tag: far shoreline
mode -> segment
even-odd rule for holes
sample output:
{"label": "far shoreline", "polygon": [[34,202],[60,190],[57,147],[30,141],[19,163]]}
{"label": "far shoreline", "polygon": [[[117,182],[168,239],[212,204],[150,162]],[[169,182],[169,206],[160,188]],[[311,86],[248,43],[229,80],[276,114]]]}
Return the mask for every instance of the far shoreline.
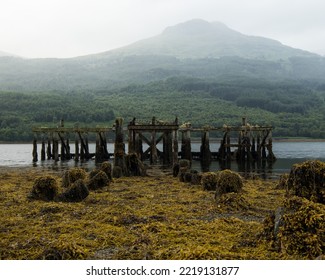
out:
{"label": "far shoreline", "polygon": [[[272,140],[274,142],[325,142],[325,139],[321,138],[313,138],[285,137],[273,137]],[[32,139],[29,143],[29,141],[0,141],[0,145],[23,144],[21,145],[29,144],[33,145],[33,143]],[[223,139],[219,138],[210,137],[210,142],[214,143],[219,142]],[[196,137],[192,137],[194,138],[191,138],[191,142],[196,143],[200,143],[201,139]],[[89,144],[93,144],[96,142],[94,141],[89,141]],[[108,140],[108,144],[114,144],[114,141],[110,142]],[[179,137],[179,141],[181,144],[181,137]],[[126,145],[127,144],[127,140],[125,140]],[[40,145],[41,141],[39,141]]]}

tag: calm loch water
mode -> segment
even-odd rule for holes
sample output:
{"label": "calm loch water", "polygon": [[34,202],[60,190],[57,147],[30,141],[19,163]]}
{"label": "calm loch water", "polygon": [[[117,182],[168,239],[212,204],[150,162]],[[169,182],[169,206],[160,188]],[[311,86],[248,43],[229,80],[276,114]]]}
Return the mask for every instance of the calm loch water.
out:
{"label": "calm loch water", "polygon": [[[273,151],[278,160],[272,165],[261,165],[239,166],[233,161],[230,166],[222,166],[217,162],[213,161],[209,167],[211,171],[219,170],[226,167],[236,171],[259,172],[257,173],[265,172],[271,174],[277,174],[287,172],[290,170],[293,164],[302,162],[311,159],[317,159],[325,161],[325,142],[273,142]],[[43,162],[39,161],[34,165],[32,161],[32,144],[0,144],[0,166],[15,167],[26,167],[30,166],[52,168],[65,168],[71,166],[83,166],[90,169],[95,166],[94,160],[76,163],[72,160],[63,162],[58,162],[56,163],[51,160],[47,160]],[[217,151],[220,143],[211,143],[211,151]],[[193,168],[200,170],[201,169],[200,162],[193,161]],[[193,144],[192,149],[194,151],[199,151],[200,147],[200,144]],[[110,153],[113,153],[113,144],[108,144],[108,149]],[[95,152],[95,145],[90,144],[90,152]],[[72,153],[74,147],[71,145]],[[38,151],[40,154],[40,145]]]}

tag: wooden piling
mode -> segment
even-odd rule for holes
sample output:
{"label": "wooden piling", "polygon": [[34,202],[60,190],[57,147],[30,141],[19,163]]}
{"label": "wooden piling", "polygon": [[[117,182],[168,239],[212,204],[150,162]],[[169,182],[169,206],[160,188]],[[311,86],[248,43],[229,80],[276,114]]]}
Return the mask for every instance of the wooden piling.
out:
{"label": "wooden piling", "polygon": [[37,140],[38,139],[34,138],[33,143],[33,149],[32,154],[33,158],[33,162],[37,162],[38,160],[37,145]]}
{"label": "wooden piling", "polygon": [[189,131],[189,129],[185,129],[187,130],[182,131],[182,136],[181,153],[181,157],[182,159],[186,159],[192,161],[191,143],[190,129]]}
{"label": "wooden piling", "polygon": [[202,135],[201,142],[200,153],[201,160],[203,164],[209,164],[211,161],[211,154],[209,142],[209,131],[207,130],[205,130]]}
{"label": "wooden piling", "polygon": [[46,151],[45,144],[45,140],[43,137],[42,141],[41,152],[41,161],[44,161],[46,158],[46,153],[45,149]]}
{"label": "wooden piling", "polygon": [[119,167],[121,168],[123,175],[128,175],[126,166],[125,155],[124,132],[123,134],[123,119],[121,118],[117,118],[115,122],[115,137],[114,156],[114,166]]}
{"label": "wooden piling", "polygon": [[79,142],[77,137],[75,140],[75,155],[74,159],[76,162],[79,161],[79,156],[80,158],[79,151]]}

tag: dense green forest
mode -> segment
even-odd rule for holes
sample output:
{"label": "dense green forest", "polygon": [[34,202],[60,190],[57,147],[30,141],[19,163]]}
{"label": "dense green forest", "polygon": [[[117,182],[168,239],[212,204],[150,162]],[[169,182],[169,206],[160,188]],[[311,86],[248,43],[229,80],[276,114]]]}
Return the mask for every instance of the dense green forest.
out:
{"label": "dense green forest", "polygon": [[154,115],[157,119],[172,120],[177,116],[181,122],[191,122],[194,127],[205,125],[222,126],[223,124],[238,125],[242,116],[247,116],[249,123],[274,126],[274,136],[283,137],[302,137],[325,138],[325,86],[316,82],[289,80],[268,81],[260,79],[203,79],[188,77],[174,77],[142,84],[136,84],[110,89],[99,88],[91,91],[76,90],[72,91],[32,92],[25,93],[4,91],[0,93],[0,141],[31,141],[33,136],[31,130],[33,126],[56,126],[61,119],[65,120],[66,126],[91,126],[100,125],[111,126],[116,117],[122,116],[128,123],[133,117],[150,120]]}

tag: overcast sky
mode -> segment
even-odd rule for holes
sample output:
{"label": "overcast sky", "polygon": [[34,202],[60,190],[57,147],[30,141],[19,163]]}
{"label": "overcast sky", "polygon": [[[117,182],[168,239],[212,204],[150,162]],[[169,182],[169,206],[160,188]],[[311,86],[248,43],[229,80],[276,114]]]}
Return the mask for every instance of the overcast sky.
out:
{"label": "overcast sky", "polygon": [[127,45],[141,39],[160,34],[166,27],[197,18],[209,21],[219,21],[231,28],[248,35],[257,35],[278,40],[284,44],[294,47],[320,53],[325,55],[325,0],[320,0],[0,0],[0,50],[29,58],[40,57],[70,57],[101,52]]}

